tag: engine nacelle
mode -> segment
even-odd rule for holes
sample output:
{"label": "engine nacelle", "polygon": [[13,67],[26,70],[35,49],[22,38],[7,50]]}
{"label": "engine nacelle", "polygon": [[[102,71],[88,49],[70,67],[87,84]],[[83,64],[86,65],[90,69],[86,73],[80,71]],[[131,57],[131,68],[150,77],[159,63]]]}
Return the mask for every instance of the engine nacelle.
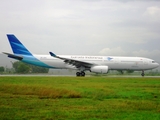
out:
{"label": "engine nacelle", "polygon": [[92,71],[90,72],[99,73],[108,73],[108,66],[94,66],[93,67],[92,66],[90,70]]}

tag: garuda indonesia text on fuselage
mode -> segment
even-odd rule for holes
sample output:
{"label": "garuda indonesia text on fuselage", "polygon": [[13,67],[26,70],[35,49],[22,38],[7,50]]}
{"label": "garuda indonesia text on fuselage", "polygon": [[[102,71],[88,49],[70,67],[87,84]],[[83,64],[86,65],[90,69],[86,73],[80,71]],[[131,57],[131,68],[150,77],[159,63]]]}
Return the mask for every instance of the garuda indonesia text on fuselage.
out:
{"label": "garuda indonesia text on fuselage", "polygon": [[120,71],[127,70],[142,71],[142,74],[140,75],[144,76],[144,70],[154,69],[155,68],[159,66],[159,64],[154,61],[154,60],[146,58],[140,57],[129,57],[109,56],[90,56],[66,55],[57,55],[50,51],[48,55],[40,55],[32,54],[16,37],[12,34],[7,34],[7,36],[13,52],[13,54],[11,53],[3,52],[3,53],[8,55],[8,57],[30,64],[38,66],[56,69],[73,69],[79,71],[75,74],[78,76],[85,76],[85,71],[88,71],[96,73],[108,73],[109,70],[122,70]]}

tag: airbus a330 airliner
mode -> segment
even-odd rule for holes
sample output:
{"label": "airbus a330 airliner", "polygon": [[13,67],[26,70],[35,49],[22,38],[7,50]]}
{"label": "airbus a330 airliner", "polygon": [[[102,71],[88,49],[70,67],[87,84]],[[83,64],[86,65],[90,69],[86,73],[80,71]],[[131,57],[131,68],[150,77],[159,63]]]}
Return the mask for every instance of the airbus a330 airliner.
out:
{"label": "airbus a330 airliner", "polygon": [[118,70],[122,71],[125,70],[142,71],[142,74],[140,75],[144,76],[144,70],[154,69],[155,68],[159,66],[159,64],[153,60],[151,59],[140,57],[128,57],[108,56],[97,56],[71,55],[57,55],[52,52],[49,52],[49,55],[40,55],[32,54],[16,37],[12,34],[7,34],[7,36],[13,52],[13,54],[5,52],[2,52],[7,55],[8,55],[9,58],[12,58],[30,64],[43,67],[57,69],[73,69],[79,71],[75,74],[78,76],[85,76],[85,71],[88,71],[96,73],[108,73],[109,70]]}

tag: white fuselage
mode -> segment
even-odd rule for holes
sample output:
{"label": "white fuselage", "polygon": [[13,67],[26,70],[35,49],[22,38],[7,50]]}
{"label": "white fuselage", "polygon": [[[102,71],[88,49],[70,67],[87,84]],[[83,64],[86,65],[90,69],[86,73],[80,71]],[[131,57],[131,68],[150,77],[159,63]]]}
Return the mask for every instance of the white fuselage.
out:
{"label": "white fuselage", "polygon": [[[154,60],[146,58],[140,57],[127,57],[109,56],[89,56],[67,55],[59,55],[60,57],[67,58],[71,59],[85,62],[100,66],[102,65],[104,66],[108,66],[109,70],[138,70],[136,71],[143,70],[147,70],[155,68],[159,66],[159,64],[154,61]],[[55,58],[49,55],[32,55],[36,58],[49,66],[54,67],[52,68],[63,69],[78,69],[74,66],[69,64],[66,64],[63,60],[56,58]]]}

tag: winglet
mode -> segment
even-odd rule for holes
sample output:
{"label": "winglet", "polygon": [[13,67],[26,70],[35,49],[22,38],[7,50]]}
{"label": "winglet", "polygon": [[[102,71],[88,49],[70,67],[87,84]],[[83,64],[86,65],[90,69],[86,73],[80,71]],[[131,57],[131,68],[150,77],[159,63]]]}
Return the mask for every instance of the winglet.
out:
{"label": "winglet", "polygon": [[50,52],[49,52],[51,56],[56,57],[57,57],[54,53]]}

